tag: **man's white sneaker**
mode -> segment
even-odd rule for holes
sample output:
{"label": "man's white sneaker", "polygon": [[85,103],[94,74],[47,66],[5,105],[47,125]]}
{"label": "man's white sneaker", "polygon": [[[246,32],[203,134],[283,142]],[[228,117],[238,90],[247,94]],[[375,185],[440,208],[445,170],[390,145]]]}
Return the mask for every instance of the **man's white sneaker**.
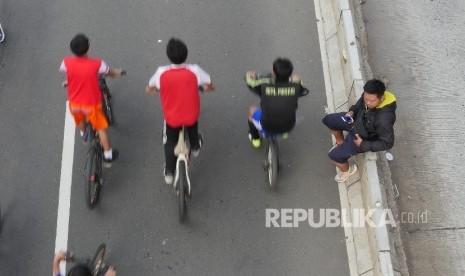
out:
{"label": "man's white sneaker", "polygon": [[357,171],[357,165],[355,164],[353,164],[349,166],[349,170],[346,172],[342,172],[342,171],[338,173],[335,177],[335,181],[340,182],[338,183],[344,182],[352,175]]}

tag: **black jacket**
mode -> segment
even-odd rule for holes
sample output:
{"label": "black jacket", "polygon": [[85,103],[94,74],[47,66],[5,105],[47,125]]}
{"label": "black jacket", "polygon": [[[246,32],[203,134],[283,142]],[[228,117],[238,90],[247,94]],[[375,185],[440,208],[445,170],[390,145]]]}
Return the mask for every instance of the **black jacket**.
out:
{"label": "black jacket", "polygon": [[385,99],[377,108],[369,109],[366,107],[362,96],[349,110],[354,112],[354,121],[352,131],[355,134],[359,134],[364,140],[359,148],[360,152],[365,152],[370,151],[374,152],[386,150],[392,148],[394,144],[394,131],[393,127],[396,120],[395,110],[397,106],[394,94],[387,91],[385,93]]}
{"label": "black jacket", "polygon": [[260,77],[256,79],[250,77],[246,78],[246,83],[250,90],[257,94],[261,99],[260,105],[262,110],[261,124],[265,130],[271,133],[282,133],[289,132],[295,126],[296,116],[296,111],[298,107],[298,97],[306,95],[305,90],[301,83],[287,82],[277,82],[269,75],[264,77]]}

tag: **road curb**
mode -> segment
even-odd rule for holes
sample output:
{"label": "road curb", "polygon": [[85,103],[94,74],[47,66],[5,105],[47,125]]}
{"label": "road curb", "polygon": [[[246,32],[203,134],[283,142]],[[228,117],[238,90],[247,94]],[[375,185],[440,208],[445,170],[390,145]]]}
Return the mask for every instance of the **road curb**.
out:
{"label": "road curb", "polygon": [[[349,106],[359,99],[363,91],[364,78],[360,56],[360,45],[357,41],[351,4],[348,0],[315,0],[315,8],[319,37],[328,106],[325,110],[329,113],[347,111]],[[391,245],[389,232],[387,226],[378,226],[376,227],[364,227],[344,226],[349,266],[351,276],[362,275],[367,276],[371,275],[394,276],[401,274],[393,268],[392,256],[395,258],[395,251]],[[383,194],[379,180],[377,164],[377,154],[370,152],[364,154],[360,154],[356,157],[359,169],[357,174],[344,184],[339,184],[339,190],[342,210],[346,210],[346,222],[353,225],[355,219],[353,210],[375,210],[370,217],[375,222],[379,221],[383,214],[383,210],[389,206]]]}

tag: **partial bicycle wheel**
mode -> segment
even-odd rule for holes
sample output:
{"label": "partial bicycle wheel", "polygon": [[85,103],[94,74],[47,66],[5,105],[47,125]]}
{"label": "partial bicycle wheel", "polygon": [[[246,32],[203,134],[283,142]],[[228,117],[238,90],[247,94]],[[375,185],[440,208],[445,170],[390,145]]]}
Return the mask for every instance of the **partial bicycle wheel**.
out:
{"label": "partial bicycle wheel", "polygon": [[105,78],[101,78],[99,81],[100,87],[100,89],[102,93],[102,105],[104,113],[109,125],[114,125],[114,119],[112,107],[111,98],[111,94],[107,85],[106,82]]}
{"label": "partial bicycle wheel", "polygon": [[103,104],[105,116],[108,122],[109,126],[111,126],[115,124],[113,113],[111,100],[111,96],[109,94],[103,97]]}
{"label": "partial bicycle wheel", "polygon": [[93,258],[90,263],[90,269],[92,273],[93,276],[101,275],[100,274],[100,273],[104,266],[104,262],[103,262],[106,250],[106,246],[105,243],[102,243],[98,248]]}
{"label": "partial bicycle wheel", "polygon": [[100,189],[101,173],[101,159],[99,156],[99,149],[96,145],[92,145],[89,150],[86,163],[85,180],[85,189],[86,201],[87,205],[90,209],[94,208],[97,204],[99,196]]}
{"label": "partial bicycle wheel", "polygon": [[278,158],[278,150],[276,142],[273,138],[269,138],[268,148],[267,153],[267,166],[268,180],[269,184],[272,189],[275,189],[277,184],[278,169],[279,165]]}
{"label": "partial bicycle wheel", "polygon": [[186,200],[187,194],[186,188],[187,190],[187,183],[186,166],[185,162],[181,161],[179,164],[179,174],[177,186],[178,188],[179,212],[179,219],[182,224],[185,220],[187,211],[187,204]]}

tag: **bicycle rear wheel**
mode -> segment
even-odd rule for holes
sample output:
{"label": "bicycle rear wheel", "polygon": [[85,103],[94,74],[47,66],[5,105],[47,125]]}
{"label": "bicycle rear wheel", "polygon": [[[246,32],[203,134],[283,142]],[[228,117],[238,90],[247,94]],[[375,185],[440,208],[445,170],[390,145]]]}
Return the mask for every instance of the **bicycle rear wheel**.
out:
{"label": "bicycle rear wheel", "polygon": [[268,180],[269,184],[272,189],[275,189],[277,184],[278,169],[279,165],[278,156],[278,152],[277,143],[275,139],[269,137],[268,141],[267,160],[266,159],[267,166]]}
{"label": "bicycle rear wheel", "polygon": [[187,195],[187,191],[186,191],[188,184],[187,185],[186,165],[184,161],[179,162],[179,174],[178,183],[177,183],[179,194],[178,192],[179,208],[179,219],[182,224],[185,220],[187,211],[187,201],[186,199]]}
{"label": "bicycle rear wheel", "polygon": [[102,243],[98,248],[93,258],[90,263],[90,269],[92,273],[93,276],[95,276],[99,275],[99,273],[104,266],[104,264],[103,262],[106,250],[106,246],[105,243]]}
{"label": "bicycle rear wheel", "polygon": [[97,145],[92,145],[89,150],[87,157],[86,165],[85,178],[85,193],[87,206],[91,209],[95,207],[98,201],[100,189],[100,185],[102,180],[101,172],[102,162],[102,155],[100,147],[96,146]]}

